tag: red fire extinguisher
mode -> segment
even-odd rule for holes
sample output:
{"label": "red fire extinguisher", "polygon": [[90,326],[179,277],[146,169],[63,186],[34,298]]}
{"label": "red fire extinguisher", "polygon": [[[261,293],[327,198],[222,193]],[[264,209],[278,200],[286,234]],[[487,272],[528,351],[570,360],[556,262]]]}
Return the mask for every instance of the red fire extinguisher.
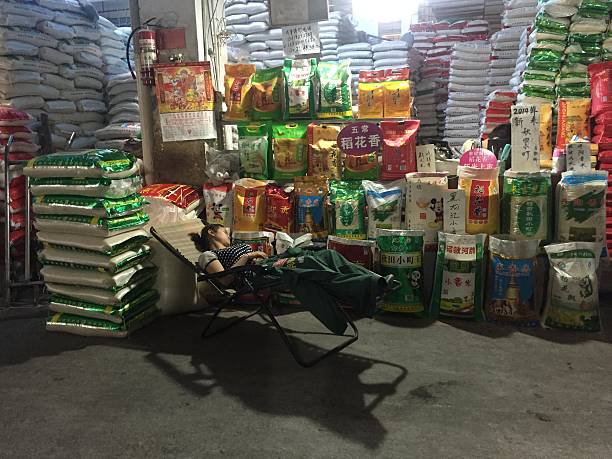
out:
{"label": "red fire extinguisher", "polygon": [[137,57],[140,64],[140,70],[142,83],[147,86],[155,86],[154,64],[158,62],[157,35],[155,31],[148,28],[150,23],[157,18],[151,18],[142,25],[133,30],[128,39],[126,53],[128,65],[133,78],[136,79],[136,76],[131,66],[129,55],[130,43],[133,36],[136,35],[137,50]]}

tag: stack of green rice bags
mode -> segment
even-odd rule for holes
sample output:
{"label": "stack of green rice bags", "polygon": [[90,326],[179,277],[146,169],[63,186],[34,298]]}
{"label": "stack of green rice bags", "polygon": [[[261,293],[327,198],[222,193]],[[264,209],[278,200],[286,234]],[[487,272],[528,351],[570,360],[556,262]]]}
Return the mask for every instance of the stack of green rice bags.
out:
{"label": "stack of green rice bags", "polygon": [[135,158],[121,150],[99,149],[78,153],[59,153],[35,158],[24,168],[24,173],[31,177],[32,209],[35,216],[34,226],[42,246],[39,256],[42,267],[41,272],[51,296],[50,308],[52,312],[47,322],[47,330],[69,332],[82,335],[124,337],[131,331],[147,323],[159,314],[156,305],[159,295],[153,288],[156,272],[155,266],[149,262],[150,248],[146,243],[150,237],[143,228],[150,218],[144,210],[145,201],[138,193],[141,183]]}
{"label": "stack of green rice bags", "polygon": [[604,43],[609,25],[608,2],[600,0],[550,0],[541,3],[529,40],[527,63],[520,89],[519,101],[524,103],[551,102],[557,98],[590,97],[588,65],[610,57],[610,51],[605,51]]}

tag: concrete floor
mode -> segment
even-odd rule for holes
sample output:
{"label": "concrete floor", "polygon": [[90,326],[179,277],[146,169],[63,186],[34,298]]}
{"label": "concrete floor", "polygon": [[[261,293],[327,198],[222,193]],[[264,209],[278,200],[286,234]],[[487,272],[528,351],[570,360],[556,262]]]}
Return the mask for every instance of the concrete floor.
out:
{"label": "concrete floor", "polygon": [[[0,457],[243,457],[247,458],[326,457],[467,457],[612,458],[612,333],[585,334],[539,330],[521,331],[467,322],[431,323],[394,316],[358,321],[362,337],[343,354],[308,370],[296,366],[273,329],[255,320],[204,343],[198,338],[204,319],[200,314],[163,318],[126,340],[94,339],[44,332],[42,319],[0,320]],[[304,327],[312,323],[309,316],[299,313],[281,318],[290,327]],[[605,308],[605,323],[612,328],[612,310]],[[320,336],[310,335],[303,339],[320,341]]]}

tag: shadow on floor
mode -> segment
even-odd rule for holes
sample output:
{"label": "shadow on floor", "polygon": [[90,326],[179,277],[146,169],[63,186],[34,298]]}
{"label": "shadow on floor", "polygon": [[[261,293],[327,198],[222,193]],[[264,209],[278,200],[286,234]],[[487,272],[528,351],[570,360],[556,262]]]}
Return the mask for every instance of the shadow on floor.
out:
{"label": "shadow on floor", "polygon": [[[13,365],[37,357],[55,355],[92,346],[101,345],[146,352],[145,359],[182,388],[203,400],[215,390],[236,399],[247,409],[274,416],[297,417],[306,418],[335,434],[374,450],[382,444],[388,432],[374,414],[375,408],[387,397],[395,394],[399,383],[406,378],[407,372],[404,367],[385,361],[361,357],[350,353],[350,347],[340,354],[327,359],[311,369],[303,369],[294,362],[275,329],[265,322],[251,319],[226,332],[206,341],[199,339],[206,318],[202,313],[161,318],[125,340],[93,338],[46,332],[42,321],[28,321],[29,343],[17,339],[18,332],[12,330],[14,344],[7,354],[1,353],[0,365]],[[306,339],[320,343],[322,339],[316,333],[303,339],[295,338],[301,348],[306,348],[311,353],[320,352],[336,344],[323,340],[322,347],[307,343]],[[290,328],[302,329],[309,326],[310,319],[288,317],[286,325]],[[230,318],[221,316],[219,326]],[[189,357],[188,367],[181,355]]]}

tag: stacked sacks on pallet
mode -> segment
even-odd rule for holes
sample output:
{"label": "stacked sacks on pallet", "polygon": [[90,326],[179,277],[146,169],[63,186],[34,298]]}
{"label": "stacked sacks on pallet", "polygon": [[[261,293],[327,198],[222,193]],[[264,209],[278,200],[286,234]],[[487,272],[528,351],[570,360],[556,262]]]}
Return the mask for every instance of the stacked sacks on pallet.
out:
{"label": "stacked sacks on pallet", "polygon": [[490,60],[490,46],[488,42],[477,41],[454,45],[451,61],[448,104],[446,110],[445,140],[453,147],[461,147],[467,139],[480,138],[480,126],[479,109],[485,99],[486,81],[481,75],[486,74]]}
{"label": "stacked sacks on pallet", "polygon": [[[104,65],[103,69],[104,75],[104,88],[108,107],[107,118],[107,124],[112,128],[120,128],[124,123],[138,124],[140,120],[137,89],[136,82],[129,71],[126,55],[127,37],[123,30],[116,27],[108,20],[100,17],[99,22]],[[97,148],[124,148],[124,143],[130,136],[108,138],[104,140],[116,140],[111,144],[100,144],[100,140],[94,131]],[[106,127],[101,125],[97,127],[96,131]]]}
{"label": "stacked sacks on pallet", "polygon": [[95,22],[85,15],[78,2],[70,0],[37,0],[35,4],[31,2],[5,0],[0,3],[0,68],[7,76],[0,87],[0,100],[37,117],[43,112],[48,113],[52,125],[53,143],[56,148],[62,148],[73,131],[77,135],[74,146],[78,148],[93,146],[93,132],[103,123],[106,110],[101,90],[103,77],[102,66],[102,53],[99,45],[100,33]]}
{"label": "stacked sacks on pallet", "polygon": [[148,261],[150,249],[147,245],[148,233],[142,229],[148,221],[148,215],[144,210],[145,200],[138,194],[141,184],[135,157],[118,150],[92,150],[79,154],[56,154],[39,157],[29,163],[23,172],[32,178],[33,209],[38,238],[44,246],[38,257],[43,266],[41,272],[48,290],[52,293],[50,308],[53,313],[47,323],[47,330],[68,332],[85,335],[122,337],[151,320],[159,313],[156,304],[159,294],[151,288],[155,282],[156,267]]}
{"label": "stacked sacks on pallet", "polygon": [[338,37],[339,31],[340,13],[336,12],[329,13],[329,19],[326,21],[321,21],[318,23],[319,27],[319,35],[321,50],[321,61],[338,61],[338,50],[339,42]]}
{"label": "stacked sacks on pallet", "polygon": [[399,40],[395,41],[386,41],[372,46],[374,65],[374,69],[381,69],[396,68],[409,67],[410,63],[409,54],[409,45],[404,41]]}
{"label": "stacked sacks on pallet", "polygon": [[[24,261],[25,245],[25,233],[26,217],[24,212],[26,204],[26,181],[23,172],[23,165],[38,153],[37,135],[30,127],[33,121],[32,117],[26,113],[9,107],[0,107],[0,160],[0,229],[0,234],[4,235],[8,227],[11,258],[11,265],[14,269],[14,274],[21,272],[20,265]],[[9,153],[9,160],[11,164],[4,164],[4,147],[12,135],[13,143]],[[9,181],[8,186],[5,179],[5,170],[8,166],[9,172]],[[9,205],[8,220],[5,209],[7,200]],[[4,243],[0,247],[4,249]]]}
{"label": "stacked sacks on pallet", "polygon": [[371,43],[361,42],[359,43],[355,43],[343,45],[338,47],[338,60],[343,61],[347,60],[350,61],[350,70],[352,74],[352,87],[353,99],[357,100],[359,72],[362,70],[371,70],[374,68],[374,64],[372,52],[372,47]]}

